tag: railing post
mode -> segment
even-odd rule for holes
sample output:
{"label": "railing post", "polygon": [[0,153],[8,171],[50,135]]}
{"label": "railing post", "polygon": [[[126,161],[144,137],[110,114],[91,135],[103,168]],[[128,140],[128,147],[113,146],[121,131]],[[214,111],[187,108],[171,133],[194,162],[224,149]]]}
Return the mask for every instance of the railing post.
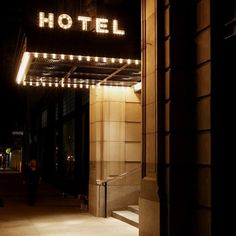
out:
{"label": "railing post", "polygon": [[107,218],[107,182],[104,183],[105,193],[105,208],[104,206],[105,210],[105,218]]}

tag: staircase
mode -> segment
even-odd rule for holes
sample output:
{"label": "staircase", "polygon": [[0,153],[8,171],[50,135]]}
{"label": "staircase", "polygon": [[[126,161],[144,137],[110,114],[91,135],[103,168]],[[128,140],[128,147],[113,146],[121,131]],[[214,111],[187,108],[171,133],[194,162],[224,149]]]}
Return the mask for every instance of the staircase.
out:
{"label": "staircase", "polygon": [[112,217],[113,217],[131,225],[132,225],[138,228],[139,224],[139,206],[137,205],[129,205],[126,210],[124,210],[112,211]]}

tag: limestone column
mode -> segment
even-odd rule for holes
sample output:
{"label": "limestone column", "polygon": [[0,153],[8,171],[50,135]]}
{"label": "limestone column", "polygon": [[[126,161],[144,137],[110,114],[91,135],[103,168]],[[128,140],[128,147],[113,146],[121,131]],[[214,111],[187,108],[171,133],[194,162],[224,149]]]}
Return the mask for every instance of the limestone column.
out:
{"label": "limestone column", "polygon": [[111,210],[123,208],[129,204],[137,204],[138,200],[140,185],[140,175],[141,169],[139,169],[141,158],[141,109],[140,94],[136,94],[132,88],[118,87],[102,87],[90,89],[90,166],[89,189],[89,209],[91,213],[97,216],[104,216],[104,187],[96,184],[97,180],[105,180],[130,171],[137,168],[134,174],[118,181],[114,181],[108,185],[107,198],[107,213],[110,214]]}
{"label": "limestone column", "polygon": [[142,144],[143,148],[142,157],[142,175],[141,192],[139,202],[140,215],[139,218],[139,235],[143,236],[160,235],[160,218],[159,220],[160,205],[158,196],[157,179],[157,167],[158,145],[158,115],[157,111],[158,107],[157,72],[157,22],[156,1],[148,0],[146,1],[142,1],[142,136]]}

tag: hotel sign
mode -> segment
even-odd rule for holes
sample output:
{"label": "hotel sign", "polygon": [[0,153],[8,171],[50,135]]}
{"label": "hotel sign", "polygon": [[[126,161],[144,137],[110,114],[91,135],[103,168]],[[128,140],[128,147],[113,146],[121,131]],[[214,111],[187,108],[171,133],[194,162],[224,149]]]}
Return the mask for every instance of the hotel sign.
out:
{"label": "hotel sign", "polygon": [[[24,24],[22,36],[25,43],[25,51],[42,53],[72,55],[87,55],[95,57],[120,58],[131,58],[135,59],[140,58],[140,22],[137,16],[139,11],[132,11],[136,4],[139,8],[138,2],[134,1],[126,1],[121,4],[104,4],[104,9],[102,3],[95,11],[90,13],[81,5],[77,6],[77,1],[73,0],[70,4],[57,4],[58,1],[26,0],[23,22]],[[115,7],[119,5],[119,9]]]}
{"label": "hotel sign", "polygon": [[[51,13],[39,12],[39,27],[44,28],[54,28],[56,25],[60,28],[66,30],[73,28],[76,28],[81,31],[91,31],[91,26],[95,26],[95,32],[97,33],[104,34],[125,35],[125,30],[119,28],[119,23],[117,19],[110,20],[106,18],[94,18],[87,16],[77,16],[77,18],[73,19],[70,15],[66,14],[60,14],[55,20],[55,16],[54,13]],[[112,30],[109,29],[111,28]]]}

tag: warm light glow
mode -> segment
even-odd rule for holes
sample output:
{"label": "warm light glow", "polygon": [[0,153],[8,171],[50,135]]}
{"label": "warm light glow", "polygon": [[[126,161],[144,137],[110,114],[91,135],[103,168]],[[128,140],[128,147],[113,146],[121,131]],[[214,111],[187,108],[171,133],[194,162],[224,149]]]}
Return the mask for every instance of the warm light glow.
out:
{"label": "warm light glow", "polygon": [[113,33],[119,35],[125,35],[125,31],[123,30],[119,30],[118,27],[118,21],[117,20],[113,20]]}
{"label": "warm light glow", "polygon": [[[61,14],[58,18],[58,24],[61,28],[66,29],[72,28],[71,27],[73,23],[72,19],[69,15],[65,14]],[[66,24],[65,22],[66,20]]]}
{"label": "warm light glow", "polygon": [[82,30],[84,31],[88,31],[88,22],[89,22],[93,19],[91,17],[79,16],[78,17],[78,21],[82,21]]}
{"label": "warm light glow", "polygon": [[[100,18],[96,18],[88,16],[77,16],[78,24],[73,24],[73,21],[71,16],[67,14],[61,14],[57,19],[57,23],[59,27],[65,30],[70,29],[72,26],[82,31],[87,31],[92,32],[91,28],[93,28],[90,26],[96,25],[95,28],[95,32],[98,33],[108,34],[109,33],[122,36],[125,35],[125,30],[121,29],[119,29],[119,24],[118,20],[114,19]],[[45,12],[39,12],[39,27],[43,27],[54,28],[54,13],[48,13],[46,16]],[[113,28],[110,31],[109,28]]]}
{"label": "warm light glow", "polygon": [[39,27],[45,27],[45,23],[47,23],[49,28],[54,28],[54,15],[53,13],[49,13],[48,16],[48,18],[45,17],[45,13],[43,12],[39,12]]}
{"label": "warm light glow", "polygon": [[138,83],[133,86],[135,92],[141,91],[142,87],[142,86],[141,82]]}
{"label": "warm light glow", "polygon": [[[118,63],[122,64],[122,63],[132,64],[140,65],[141,61],[136,59],[111,58],[107,57],[103,57],[83,55],[75,55],[57,54],[53,53],[49,54],[47,53],[29,52],[25,52],[23,55],[19,70],[17,76],[16,81],[19,85],[21,82],[24,86],[28,85],[35,86],[43,86],[43,87],[47,86],[51,87],[53,86],[57,87],[62,86],[60,87],[77,88],[89,88],[91,85],[91,88],[96,88],[94,87],[100,88],[100,86],[107,90],[118,86],[120,88],[124,86],[124,83],[118,83],[120,84],[115,83],[112,85],[99,82],[97,84],[92,80],[86,80],[85,83],[81,83],[77,84],[78,79],[72,79],[73,83],[69,78],[65,86],[63,83],[63,77],[59,82],[57,77],[54,82],[52,82],[51,77],[43,79],[45,77],[40,78],[40,82],[35,82],[32,78],[27,76],[27,82],[26,77],[29,66],[29,60],[33,58],[50,58],[56,59],[57,58],[63,60],[73,60],[76,58],[80,61],[85,60],[88,62],[93,61],[98,62],[100,61],[104,63]],[[142,84],[138,83],[138,84],[131,86],[135,91],[141,90],[140,85]],[[138,74],[137,72],[132,74]],[[46,71],[45,74],[46,77]],[[39,76],[37,80],[38,81]]]}
{"label": "warm light glow", "polygon": [[19,85],[23,79],[24,79],[27,66],[30,58],[30,54],[28,52],[24,52],[22,59],[22,60],[17,76],[16,80]]}
{"label": "warm light glow", "polygon": [[[108,62],[110,60],[111,63],[115,63],[117,60],[121,65],[125,60],[128,64],[135,63],[137,65],[141,64],[140,63],[140,61],[136,59],[136,60],[119,58],[96,57],[98,56],[95,57],[78,55],[78,56],[73,55],[69,55],[61,54],[59,58],[63,60],[67,58],[65,57],[68,57],[68,59],[72,60],[77,57],[78,60],[81,61],[82,61],[83,57],[85,57],[86,61],[91,61],[92,58],[95,62],[97,62],[101,59],[104,63]],[[57,54],[54,53],[50,56],[54,59],[56,59],[58,57]],[[39,53],[37,52],[36,52],[33,54],[35,58],[37,58],[39,57]],[[42,53],[43,58],[48,58],[48,54],[46,53]]]}
{"label": "warm light glow", "polygon": [[109,30],[107,29],[108,27],[108,19],[102,18],[96,18],[96,32],[99,33],[109,33]]}

